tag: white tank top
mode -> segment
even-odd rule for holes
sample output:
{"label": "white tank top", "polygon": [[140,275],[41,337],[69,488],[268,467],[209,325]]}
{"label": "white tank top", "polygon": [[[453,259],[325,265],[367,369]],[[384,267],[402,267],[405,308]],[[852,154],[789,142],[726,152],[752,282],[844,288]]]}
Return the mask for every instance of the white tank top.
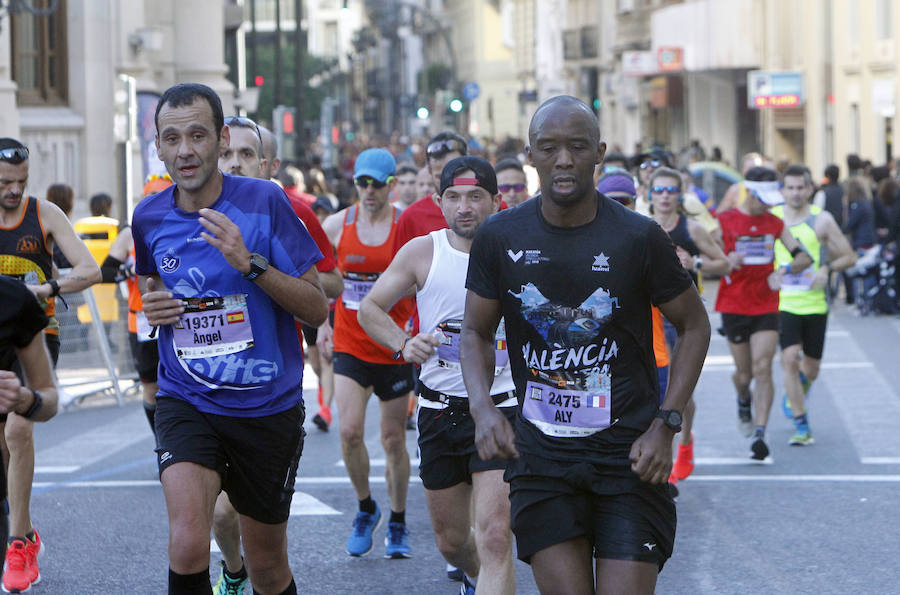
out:
{"label": "white tank top", "polygon": [[[447,237],[449,230],[443,229],[429,233],[433,243],[433,258],[425,283],[416,294],[420,333],[433,333],[442,343],[436,351],[422,366],[419,380],[431,390],[457,397],[467,397],[459,361],[459,348],[466,293],[465,286],[469,255],[452,247]],[[506,346],[504,323],[501,319],[497,332],[495,347],[495,375],[490,394],[495,395],[514,390],[515,386],[512,378]],[[516,400],[512,397],[499,406],[517,405]]]}

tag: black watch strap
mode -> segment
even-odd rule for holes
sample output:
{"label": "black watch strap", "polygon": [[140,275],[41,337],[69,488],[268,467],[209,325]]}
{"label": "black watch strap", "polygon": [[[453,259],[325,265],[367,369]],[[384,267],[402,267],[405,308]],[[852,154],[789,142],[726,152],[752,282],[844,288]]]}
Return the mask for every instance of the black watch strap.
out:
{"label": "black watch strap", "polygon": [[46,282],[51,288],[50,297],[57,297],[60,293],[60,287],[58,282],[56,279],[50,278]]}

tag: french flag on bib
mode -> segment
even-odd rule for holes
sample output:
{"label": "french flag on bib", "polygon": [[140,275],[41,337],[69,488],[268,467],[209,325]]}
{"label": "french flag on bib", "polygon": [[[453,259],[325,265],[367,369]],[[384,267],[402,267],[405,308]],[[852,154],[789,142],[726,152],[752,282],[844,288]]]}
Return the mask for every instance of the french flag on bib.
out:
{"label": "french flag on bib", "polygon": [[604,408],[606,399],[604,395],[592,394],[587,397],[586,402],[586,406],[590,408]]}

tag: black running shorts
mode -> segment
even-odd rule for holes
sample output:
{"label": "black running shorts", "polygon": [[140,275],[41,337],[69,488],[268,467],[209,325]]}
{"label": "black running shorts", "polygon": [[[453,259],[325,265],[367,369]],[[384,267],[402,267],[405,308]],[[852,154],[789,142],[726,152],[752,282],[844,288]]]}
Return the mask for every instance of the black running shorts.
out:
{"label": "black running shorts", "polygon": [[660,570],[673,551],[676,528],[676,510],[666,484],[651,484],[640,481],[634,474],[624,475],[622,471],[585,462],[570,462],[550,461],[523,452],[519,458],[509,463],[505,477],[510,481],[511,526],[516,538],[518,558],[526,562],[535,554],[553,545],[583,536],[592,544],[594,558],[648,562],[656,564]]}
{"label": "black running shorts", "polygon": [[[436,490],[448,488],[464,482],[471,484],[473,473],[491,470],[502,470],[506,468],[506,461],[499,459],[484,460],[480,458],[474,443],[475,433],[475,426],[469,411],[467,398],[452,399],[446,409],[432,409],[420,405],[418,415],[418,444],[420,452],[419,474],[425,489]],[[515,426],[516,406],[499,408],[511,424]]]}
{"label": "black running shorts", "polygon": [[307,325],[304,323],[301,327],[304,340],[308,346],[312,347],[316,346],[317,339],[318,333],[318,328]]}
{"label": "black running shorts", "polygon": [[128,332],[129,344],[137,371],[141,382],[146,383],[153,383],[157,382],[157,378],[159,359],[157,340],[153,340],[141,342],[137,340],[137,334]]}
{"label": "black running shorts", "polygon": [[408,363],[398,364],[378,364],[366,362],[352,355],[342,352],[333,352],[333,366],[334,374],[349,377],[362,387],[372,387],[375,394],[382,401],[388,401],[405,396],[413,390],[414,384],[412,365]]}
{"label": "black running shorts", "polygon": [[814,359],[822,359],[826,334],[828,314],[817,314],[801,315],[785,312],[780,312],[780,333],[779,342],[782,349],[795,345],[801,345],[804,355]]}
{"label": "black running shorts", "polygon": [[722,313],[722,326],[726,337],[729,342],[737,344],[749,342],[751,335],[757,332],[769,330],[775,331],[779,330],[779,313],[770,313],[759,315],[747,315],[726,313]]}
{"label": "black running shorts", "polygon": [[305,410],[302,402],[295,407],[273,415],[251,418],[226,416],[204,413],[185,401],[170,397],[158,396],[155,422],[158,445],[156,449],[160,476],[171,465],[182,462],[191,462],[215,470],[220,475],[223,488],[237,512],[262,523],[275,524],[287,521],[292,497],[297,467],[303,450]]}

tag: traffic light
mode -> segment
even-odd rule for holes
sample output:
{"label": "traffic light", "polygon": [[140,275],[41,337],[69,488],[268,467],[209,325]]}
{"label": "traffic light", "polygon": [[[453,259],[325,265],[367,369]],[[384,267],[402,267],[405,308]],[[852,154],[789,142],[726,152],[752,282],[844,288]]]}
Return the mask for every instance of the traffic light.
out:
{"label": "traffic light", "polygon": [[448,107],[450,111],[454,113],[459,113],[464,109],[464,105],[462,101],[458,98],[454,98],[450,100]]}
{"label": "traffic light", "polygon": [[421,106],[417,109],[416,114],[417,118],[421,120],[425,120],[429,118],[430,114],[429,109],[425,106]]}

